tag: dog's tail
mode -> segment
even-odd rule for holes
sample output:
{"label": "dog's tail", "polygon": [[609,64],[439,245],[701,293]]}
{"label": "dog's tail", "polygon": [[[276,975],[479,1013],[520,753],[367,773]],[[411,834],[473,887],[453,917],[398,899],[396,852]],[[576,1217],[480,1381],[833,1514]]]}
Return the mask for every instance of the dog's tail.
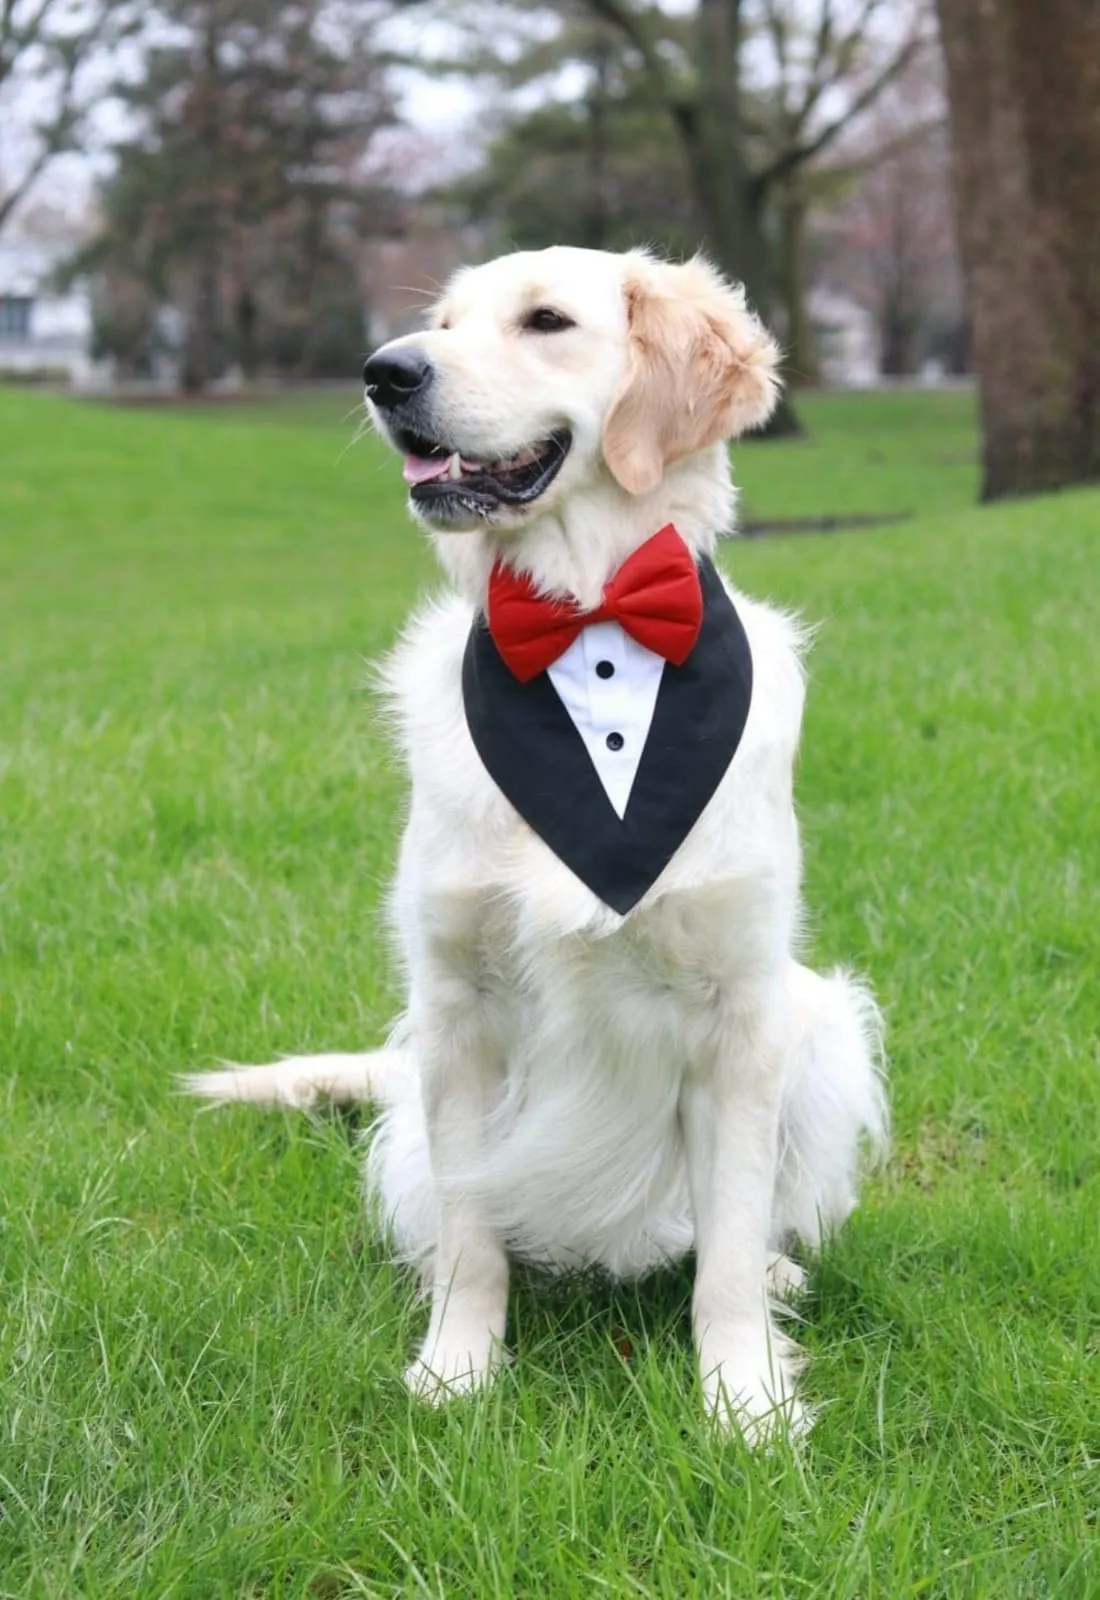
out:
{"label": "dog's tail", "polygon": [[392,1099],[395,1076],[410,1066],[403,1049],[387,1048],[363,1054],[326,1054],[292,1057],[266,1065],[244,1066],[228,1063],[220,1070],[184,1075],[177,1080],[181,1091],[215,1103],[247,1102],[258,1105],[306,1109],[325,1099],[341,1104],[360,1101],[386,1104]]}

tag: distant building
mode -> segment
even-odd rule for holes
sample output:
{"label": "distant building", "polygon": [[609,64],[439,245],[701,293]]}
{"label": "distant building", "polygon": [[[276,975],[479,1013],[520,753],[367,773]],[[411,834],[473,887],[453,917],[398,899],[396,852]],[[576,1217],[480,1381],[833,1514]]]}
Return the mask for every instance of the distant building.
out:
{"label": "distant building", "polygon": [[879,378],[879,338],[873,313],[849,296],[816,286],[807,296],[807,308],[813,333],[814,347],[821,380],[825,385],[842,388],[872,387]]}
{"label": "distant building", "polygon": [[58,261],[74,247],[74,240],[68,240],[68,250],[58,248],[56,240],[38,238],[27,228],[12,227],[0,239],[0,379],[3,375],[67,382],[77,386],[88,386],[104,380],[105,372],[92,356],[93,318],[90,292],[80,284],[65,292],[50,287],[50,276]]}

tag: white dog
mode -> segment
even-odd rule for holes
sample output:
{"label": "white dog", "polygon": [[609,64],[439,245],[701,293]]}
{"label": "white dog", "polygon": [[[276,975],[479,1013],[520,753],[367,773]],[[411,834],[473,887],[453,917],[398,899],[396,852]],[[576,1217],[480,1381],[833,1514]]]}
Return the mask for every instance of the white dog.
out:
{"label": "white dog", "polygon": [[413,787],[391,906],[408,1002],[388,1047],[368,1055],[300,1058],[197,1076],[187,1087],[212,1099],[310,1105],[319,1094],[379,1104],[366,1170],[400,1249],[431,1285],[430,1327],[407,1381],[432,1399],[488,1380],[504,1349],[510,1252],[561,1269],[592,1262],[617,1275],[640,1274],[695,1247],[693,1322],[706,1407],[755,1439],[776,1423],[805,1425],[792,1348],[771,1322],[770,1299],[797,1284],[799,1270],[779,1253],[791,1236],[813,1245],[854,1206],[861,1147],[885,1139],[876,1011],[866,989],[840,971],[822,978],[798,963],[800,852],[791,787],[803,702],[799,630],[791,619],[728,588],[710,559],[735,510],[725,440],[768,417],[776,395],[776,348],[743,299],[706,264],[561,248],[506,257],[456,276],[426,330],[388,343],[366,365],[367,402],[377,427],[404,456],[412,512],[428,528],[451,587],[414,617],[383,672]]}

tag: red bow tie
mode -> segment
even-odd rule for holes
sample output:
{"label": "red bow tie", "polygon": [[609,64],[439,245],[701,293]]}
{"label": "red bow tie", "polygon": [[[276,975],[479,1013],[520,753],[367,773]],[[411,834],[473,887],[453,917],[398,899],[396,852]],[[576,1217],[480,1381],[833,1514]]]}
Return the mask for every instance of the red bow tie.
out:
{"label": "red bow tie", "polygon": [[540,597],[531,579],[497,561],[490,576],[487,613],[489,628],[503,661],[518,680],[527,683],[554,663],[590,623],[614,620],[639,644],[680,666],[695,646],[702,621],[702,596],[696,561],[674,526],[669,523],[630,556],[604,588],[602,602],[597,609],[584,613],[576,603]]}

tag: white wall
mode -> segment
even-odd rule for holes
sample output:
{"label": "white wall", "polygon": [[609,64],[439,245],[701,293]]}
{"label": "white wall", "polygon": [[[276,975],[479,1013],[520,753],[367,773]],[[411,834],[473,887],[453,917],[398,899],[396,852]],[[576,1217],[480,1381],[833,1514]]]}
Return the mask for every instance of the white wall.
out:
{"label": "white wall", "polygon": [[66,370],[72,383],[83,386],[103,380],[103,367],[91,361],[91,345],[93,322],[90,294],[85,286],[77,284],[67,293],[53,293],[48,284],[53,263],[49,249],[34,240],[25,238],[14,230],[0,239],[0,295],[28,296],[33,300],[28,337],[0,336],[0,373],[27,374],[46,367]]}

